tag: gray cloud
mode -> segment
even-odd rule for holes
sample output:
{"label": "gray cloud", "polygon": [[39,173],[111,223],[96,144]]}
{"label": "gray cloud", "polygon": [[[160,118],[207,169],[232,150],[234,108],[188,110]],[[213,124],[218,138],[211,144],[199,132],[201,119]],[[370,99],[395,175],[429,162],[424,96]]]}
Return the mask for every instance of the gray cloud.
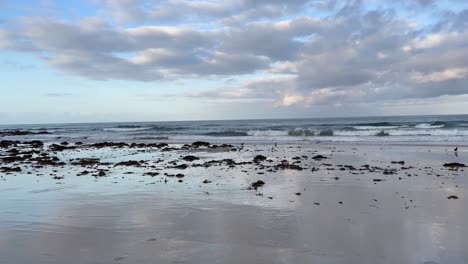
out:
{"label": "gray cloud", "polygon": [[285,16],[297,11],[305,7],[307,3],[316,1],[306,0],[227,0],[223,1],[213,0],[200,0],[196,1],[190,0],[167,0],[157,1],[129,0],[108,0],[104,3],[110,10],[110,14],[117,22],[122,23],[154,22],[171,21],[197,21],[204,20],[221,19],[228,23],[233,23],[240,20],[244,21],[265,18],[269,18]]}
{"label": "gray cloud", "polygon": [[[203,1],[171,0],[155,2],[131,0],[105,1],[106,10],[118,23],[89,17],[78,21],[68,21],[39,17],[26,17],[7,23],[0,28],[0,49],[28,52],[44,60],[51,66],[71,74],[97,80],[121,79],[147,82],[165,79],[228,77],[235,80],[240,75],[253,75],[250,80],[234,82],[220,88],[180,95],[192,98],[240,100],[264,99],[284,106],[341,103],[372,102],[410,98],[429,98],[447,95],[467,94],[468,68],[468,9],[455,11],[445,9],[439,2],[424,0],[399,2],[372,9],[366,5],[366,0],[356,1],[256,0]],[[444,14],[429,21],[420,17],[413,19],[419,12],[425,14]]]}

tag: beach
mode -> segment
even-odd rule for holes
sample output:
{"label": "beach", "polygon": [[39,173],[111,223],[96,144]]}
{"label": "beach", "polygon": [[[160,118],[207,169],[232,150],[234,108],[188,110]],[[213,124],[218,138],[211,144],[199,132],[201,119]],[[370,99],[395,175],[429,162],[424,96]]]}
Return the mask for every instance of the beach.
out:
{"label": "beach", "polygon": [[212,143],[203,141],[165,144],[163,140],[143,143],[71,142],[13,141],[11,136],[2,141],[0,183],[0,263],[155,263],[438,263],[467,263],[468,213],[465,209],[467,184],[467,149],[461,148],[455,152],[452,144],[388,144],[375,142],[341,144],[317,141],[302,143]]}
{"label": "beach", "polygon": [[330,0],[146,0],[26,1],[0,0],[0,215],[0,264],[417,264],[468,264],[468,0],[414,0],[410,1]]}

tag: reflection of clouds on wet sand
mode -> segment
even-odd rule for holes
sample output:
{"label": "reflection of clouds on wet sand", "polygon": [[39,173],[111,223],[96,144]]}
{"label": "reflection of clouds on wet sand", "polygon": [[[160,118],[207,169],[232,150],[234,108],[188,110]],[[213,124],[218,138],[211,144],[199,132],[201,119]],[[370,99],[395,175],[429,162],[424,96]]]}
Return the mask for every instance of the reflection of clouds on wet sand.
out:
{"label": "reflection of clouds on wet sand", "polygon": [[[408,151],[397,146],[373,157],[371,147],[357,150],[352,156],[347,148],[345,152],[333,152],[333,159],[325,161],[335,164],[349,164],[358,167],[367,163],[387,167],[391,160],[404,159],[410,164],[418,167],[414,171],[420,175],[398,179],[398,175],[387,176],[383,182],[376,183],[371,180],[375,175],[349,173],[345,171],[322,169],[313,173],[310,169],[299,171],[288,170],[262,174],[248,166],[227,169],[223,167],[191,168],[183,171],[186,175],[183,184],[171,179],[168,183],[159,182],[165,176],[146,177],[116,173],[104,178],[66,176],[62,183],[55,186],[55,181],[45,178],[25,175],[9,178],[0,187],[0,263],[67,263],[260,263],[350,263],[363,264],[386,263],[466,263],[468,256],[465,251],[468,213],[464,210],[463,193],[468,183],[461,171],[457,179],[443,170],[444,177],[437,177],[417,171],[428,163],[443,163],[444,155],[438,152]],[[245,190],[251,182],[262,179],[267,183],[257,190]],[[249,160],[254,153],[235,153],[235,160]],[[457,194],[461,199],[454,201],[445,199],[450,194]],[[310,154],[310,149],[296,150],[295,155]],[[266,153],[281,157],[291,155],[285,150],[278,154]],[[332,155],[331,149],[320,150],[328,156]],[[211,184],[201,184],[204,179],[212,180]],[[216,154],[218,158],[230,157],[225,154]],[[323,161],[312,163],[318,167]]]}

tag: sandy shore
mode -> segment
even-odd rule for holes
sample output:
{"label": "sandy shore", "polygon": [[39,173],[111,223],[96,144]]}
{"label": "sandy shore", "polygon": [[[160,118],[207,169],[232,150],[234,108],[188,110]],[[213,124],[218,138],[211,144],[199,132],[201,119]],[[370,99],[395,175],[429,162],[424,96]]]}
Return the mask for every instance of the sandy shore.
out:
{"label": "sandy shore", "polygon": [[456,156],[451,147],[409,146],[364,146],[320,144],[296,145],[229,145],[219,146],[191,145],[69,144],[57,145],[17,142],[3,142],[0,147],[0,263],[304,263],[354,263],[358,264],[391,263],[468,263],[468,217],[466,191],[468,187],[468,168],[460,167],[467,162],[468,153],[460,149]]}

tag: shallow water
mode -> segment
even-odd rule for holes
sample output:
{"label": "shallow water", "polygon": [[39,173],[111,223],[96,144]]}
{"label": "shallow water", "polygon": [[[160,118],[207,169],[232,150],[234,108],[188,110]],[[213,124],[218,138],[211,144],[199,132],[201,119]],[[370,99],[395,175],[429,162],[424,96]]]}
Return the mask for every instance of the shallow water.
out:
{"label": "shallow water", "polygon": [[[237,161],[248,160],[258,153],[279,159],[319,153],[333,158],[324,161],[335,165],[344,164],[358,167],[364,164],[395,167],[390,160],[406,160],[406,165],[416,167],[409,171],[414,176],[408,177],[402,171],[397,175],[385,176],[385,181],[376,183],[371,179],[384,177],[379,173],[351,174],[345,171],[322,169],[318,172],[285,170],[274,173],[257,174],[253,166],[195,168],[186,169],[183,184],[171,179],[164,184],[165,176],[147,177],[123,174],[136,168],[125,168],[113,171],[106,177],[75,176],[78,170],[66,167],[55,173],[66,177],[62,180],[54,180],[43,170],[41,176],[22,174],[4,176],[0,183],[0,263],[267,263],[454,263],[468,263],[468,211],[466,210],[468,179],[466,171],[448,171],[441,166],[446,162],[467,162],[468,153],[461,151],[458,156],[442,147],[352,146],[311,145],[306,147],[282,146],[272,151],[270,146],[249,147],[251,151],[219,153],[196,153],[206,159],[233,158]],[[154,160],[162,157],[157,153],[134,153],[102,150],[93,154],[114,161],[136,158]],[[265,180],[265,186],[257,190],[245,190],[249,183],[258,179]],[[75,153],[62,153],[62,159],[91,154],[85,152]],[[164,159],[171,160],[182,153],[165,153]],[[446,198],[453,194],[461,198],[455,201]],[[204,179],[212,180],[211,184],[201,184]],[[317,165],[323,162],[303,162]],[[444,175],[437,178],[433,173]]]}

